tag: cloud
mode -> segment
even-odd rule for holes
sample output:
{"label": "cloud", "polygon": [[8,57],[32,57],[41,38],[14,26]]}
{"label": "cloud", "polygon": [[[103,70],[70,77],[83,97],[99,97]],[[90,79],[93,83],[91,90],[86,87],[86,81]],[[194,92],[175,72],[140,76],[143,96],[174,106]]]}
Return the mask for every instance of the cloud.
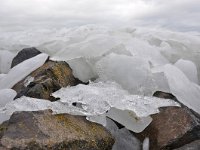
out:
{"label": "cloud", "polygon": [[22,26],[43,25],[75,25],[96,23],[120,25],[134,25],[157,26],[162,26],[175,29],[184,30],[188,30],[192,29],[199,30],[200,22],[200,0],[175,0],[171,1],[155,0],[55,0],[1,0],[0,11],[0,19],[1,21],[0,26],[14,26],[18,25]]}

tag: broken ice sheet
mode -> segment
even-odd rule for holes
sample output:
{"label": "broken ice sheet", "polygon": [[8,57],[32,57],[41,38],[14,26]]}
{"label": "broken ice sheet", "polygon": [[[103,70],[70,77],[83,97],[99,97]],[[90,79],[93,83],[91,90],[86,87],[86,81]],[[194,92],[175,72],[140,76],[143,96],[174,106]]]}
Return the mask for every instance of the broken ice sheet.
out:
{"label": "broken ice sheet", "polygon": [[12,68],[8,73],[8,74],[1,78],[0,83],[0,89],[12,88],[13,86],[28,75],[33,71],[35,70],[44,64],[48,57],[48,55],[43,53],[41,54],[40,54],[27,60],[26,60]]}
{"label": "broken ice sheet", "polygon": [[79,85],[72,87],[63,88],[58,91],[54,92],[52,95],[59,98],[61,102],[71,104],[75,102],[81,103],[84,110],[90,113],[96,114],[96,115],[105,113],[107,111],[112,107],[122,110],[128,110],[133,111],[136,115],[138,117],[145,117],[159,112],[158,108],[160,107],[171,106],[179,106],[177,103],[171,100],[166,99],[166,100],[153,97],[149,97],[136,95],[131,95],[126,91],[121,88],[117,83],[113,82],[103,82],[93,83],[93,82],[88,85],[79,84]]}
{"label": "broken ice sheet", "polygon": [[[15,91],[11,89],[2,89],[4,90],[0,90],[0,108],[6,107],[5,106],[6,104],[13,101],[14,97],[17,95],[16,91]],[[2,123],[4,121],[9,119],[10,115],[4,113],[0,113],[0,123]]]}
{"label": "broken ice sheet", "polygon": [[8,103],[12,101],[13,101],[14,97],[17,95],[16,91],[15,91],[11,89],[4,89],[0,90],[0,108],[3,107]]}
{"label": "broken ice sheet", "polygon": [[[52,94],[55,97],[60,97],[60,102],[64,103],[68,103],[70,105],[75,102],[82,104],[82,109],[90,114],[93,114],[94,117],[90,120],[92,121],[96,120],[101,121],[103,125],[106,119],[101,118],[97,118],[102,116],[99,116],[103,114],[124,125],[129,129],[135,132],[140,132],[146,128],[149,124],[151,122],[151,118],[148,116],[159,112],[158,108],[168,106],[178,106],[180,105],[171,100],[167,100],[152,97],[148,97],[136,95],[131,95],[126,91],[121,88],[117,83],[113,82],[100,82],[96,83],[91,83],[88,85],[77,85],[76,87],[64,88]],[[90,119],[90,117],[87,118]]]}
{"label": "broken ice sheet", "polygon": [[110,118],[111,118],[119,123],[123,125],[128,129],[132,131],[137,133],[141,132],[151,123],[152,119],[152,118],[148,116],[149,117],[146,117],[138,118],[132,111],[116,109],[117,108],[112,108],[105,114]]}
{"label": "broken ice sheet", "polygon": [[199,101],[200,95],[200,86],[190,81],[187,77],[180,69],[173,65],[169,64],[168,64],[164,66],[164,72],[166,77],[168,81],[169,86],[172,94],[182,103],[191,109],[193,109],[195,112],[200,113],[200,99]]}
{"label": "broken ice sheet", "polygon": [[[179,106],[177,103],[171,100],[166,100],[157,98],[140,96],[136,95],[131,95],[126,91],[122,89],[119,85],[113,82],[100,82],[96,83],[91,83],[88,85],[78,85],[73,87],[69,87],[63,88],[56,92],[52,94],[55,97],[59,97],[60,100],[53,102],[41,100],[25,97],[20,98],[10,103],[5,106],[4,111],[11,115],[15,111],[35,111],[39,110],[50,109],[56,114],[63,113],[67,113],[75,115],[81,115],[86,116],[89,120],[105,125],[106,124],[105,120],[107,115],[111,119],[115,120],[134,132],[140,132],[148,126],[151,121],[149,115],[154,114],[159,112],[158,108],[168,106]],[[78,107],[72,105],[75,103],[78,103]]]}

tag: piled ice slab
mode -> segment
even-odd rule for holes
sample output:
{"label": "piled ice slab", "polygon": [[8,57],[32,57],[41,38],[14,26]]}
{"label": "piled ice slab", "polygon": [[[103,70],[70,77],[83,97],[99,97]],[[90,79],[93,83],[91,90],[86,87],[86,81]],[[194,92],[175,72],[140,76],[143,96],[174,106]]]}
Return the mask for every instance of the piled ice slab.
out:
{"label": "piled ice slab", "polygon": [[[129,28],[119,29],[93,25],[88,25],[79,27],[56,29],[40,29],[6,32],[8,31],[0,31],[0,73],[8,71],[8,64],[12,56],[10,52],[14,53],[25,47],[32,46],[37,46],[43,52],[47,53],[55,60],[63,60],[68,62],[72,69],[75,76],[85,82],[92,80],[100,83],[90,83],[88,86],[82,85],[75,87],[63,89],[53,94],[61,99],[60,101],[51,103],[24,97],[7,105],[6,110],[12,112],[15,110],[36,110],[50,108],[56,113],[60,113],[65,112],[85,115],[91,120],[105,124],[105,116],[110,116],[119,122],[123,122],[126,127],[137,132],[141,131],[150,121],[149,115],[158,112],[158,107],[172,105],[171,101],[162,101],[162,105],[159,100],[151,97],[137,96],[142,95],[150,96],[157,90],[168,92],[176,96],[178,100],[197,112],[200,112],[199,93],[200,88],[198,84],[198,79],[200,76],[200,40],[199,36],[194,35],[187,33],[181,33],[169,31],[161,29]],[[29,60],[15,67],[9,71],[7,75],[0,75],[0,89],[9,88],[24,77],[28,75],[33,69],[38,67],[43,64],[47,56],[43,54],[39,55],[35,61]],[[136,126],[134,118],[131,122],[123,120],[124,116],[130,119],[133,115],[138,121]],[[8,61],[3,57],[1,57],[7,55],[9,57]],[[76,107],[71,104],[75,103]],[[140,123],[144,120],[144,124]]]}
{"label": "piled ice slab", "polygon": [[33,71],[35,70],[44,64],[48,57],[48,55],[43,53],[41,54],[40,54],[21,63],[14,67],[9,71],[7,75],[6,75],[1,78],[0,79],[0,89],[12,88],[13,86],[24,78],[28,75]]}
{"label": "piled ice slab", "polygon": [[197,112],[200,113],[200,92],[200,86],[190,81],[187,77],[181,70],[176,67],[172,65],[169,64],[164,67],[164,71],[165,75],[167,78],[170,89],[170,90],[174,96],[175,95],[178,100],[185,105]]}
{"label": "piled ice slab", "polygon": [[10,103],[5,106],[4,112],[11,114],[15,111],[31,111],[48,109],[52,109],[56,113],[66,113],[83,115],[88,117],[91,121],[95,121],[104,125],[105,125],[105,117],[107,116],[118,122],[122,124],[127,128],[135,132],[140,132],[146,128],[149,124],[151,122],[151,118],[148,116],[159,112],[158,108],[168,106],[178,106],[180,105],[171,100],[162,100],[157,98],[151,97],[147,97],[135,95],[131,95],[126,91],[122,89],[119,85],[113,82],[100,82],[96,83],[91,83],[88,85],[79,85],[72,87],[63,88],[53,94],[54,97],[60,98],[60,100],[55,102],[51,102],[43,100],[39,100],[25,97],[20,98]]}

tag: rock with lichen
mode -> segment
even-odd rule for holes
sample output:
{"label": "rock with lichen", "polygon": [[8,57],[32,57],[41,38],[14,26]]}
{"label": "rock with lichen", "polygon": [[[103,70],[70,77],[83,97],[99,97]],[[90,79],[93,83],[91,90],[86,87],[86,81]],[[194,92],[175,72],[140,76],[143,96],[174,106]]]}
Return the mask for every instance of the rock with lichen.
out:
{"label": "rock with lichen", "polygon": [[60,150],[68,149],[77,150],[108,150],[112,149],[112,145],[114,144],[114,140],[110,133],[102,126],[98,124],[87,121],[85,117],[66,114],[53,115],[49,109],[44,111],[30,112],[18,112],[14,113],[8,121],[3,123],[0,127],[0,147],[3,149],[18,149],[23,150],[27,149],[32,150],[38,149],[45,150],[55,150],[53,149]]}
{"label": "rock with lichen", "polygon": [[51,61],[49,60],[42,66],[33,72],[28,76],[24,79],[16,84],[13,88],[18,93],[16,98],[18,98],[24,95],[30,97],[42,99],[47,99],[52,101],[56,100],[50,94],[60,89],[61,87],[72,86],[79,84],[81,81],[74,77],[73,74],[72,70],[66,62],[62,61],[57,62],[55,61]]}

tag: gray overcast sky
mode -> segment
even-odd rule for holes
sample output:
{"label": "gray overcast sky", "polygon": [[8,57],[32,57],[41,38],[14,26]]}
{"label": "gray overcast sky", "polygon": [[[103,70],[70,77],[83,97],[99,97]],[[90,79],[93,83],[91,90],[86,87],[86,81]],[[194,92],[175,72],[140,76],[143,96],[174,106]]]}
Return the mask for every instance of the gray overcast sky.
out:
{"label": "gray overcast sky", "polygon": [[56,26],[63,25],[68,26],[90,24],[109,24],[127,26],[135,25],[152,26],[161,26],[163,27],[181,31],[200,31],[200,0],[0,0],[0,27],[17,26],[43,26],[49,25]]}

